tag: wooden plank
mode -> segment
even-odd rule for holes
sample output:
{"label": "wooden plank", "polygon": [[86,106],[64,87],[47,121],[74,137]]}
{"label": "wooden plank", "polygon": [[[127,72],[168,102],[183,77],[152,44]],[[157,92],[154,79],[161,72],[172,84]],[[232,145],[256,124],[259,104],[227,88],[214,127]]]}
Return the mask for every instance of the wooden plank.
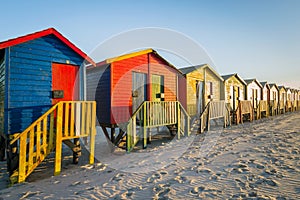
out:
{"label": "wooden plank", "polygon": [[80,134],[84,134],[85,132],[86,118],[86,104],[84,103],[82,103],[78,105],[82,106],[81,107],[81,115],[80,113],[81,117],[81,125]]}
{"label": "wooden plank", "polygon": [[48,125],[47,118],[46,116],[43,120],[43,124],[42,137],[42,150],[45,157],[47,153],[47,145],[48,147],[47,140],[47,135],[48,129],[47,131]]}
{"label": "wooden plank", "polygon": [[95,117],[91,116],[92,110],[92,101],[91,103],[87,102],[86,105],[86,111],[87,109],[86,116],[86,123],[85,128],[86,126],[85,133],[89,135],[92,133],[92,129],[91,131],[92,127],[91,126],[92,122],[91,120],[95,119],[93,118]]}
{"label": "wooden plank", "polygon": [[54,110],[50,115],[50,125],[49,129],[50,127],[49,132],[49,146],[47,152],[48,153],[50,153],[50,150],[51,152],[54,146]]}
{"label": "wooden plank", "polygon": [[71,111],[70,124],[70,134],[68,135],[73,136],[75,135],[74,132],[75,122],[74,124],[75,112],[75,103],[73,102],[69,103],[71,104],[71,109],[70,113]]}
{"label": "wooden plank", "polygon": [[63,103],[64,105],[64,118],[65,116],[64,121],[64,128],[63,137],[66,136],[70,136],[69,131],[69,103]]}
{"label": "wooden plank", "polygon": [[40,160],[41,148],[41,122],[39,122],[36,127],[36,160]]}
{"label": "wooden plank", "polygon": [[28,168],[31,169],[33,165],[33,161],[34,145],[34,129],[31,129],[29,133],[29,146],[28,161]]}
{"label": "wooden plank", "polygon": [[91,127],[90,144],[90,164],[93,164],[94,162],[95,143],[96,129],[96,102],[92,102],[91,111]]}
{"label": "wooden plank", "polygon": [[55,155],[54,173],[54,175],[59,175],[61,170],[61,165],[62,147],[62,117],[63,111],[62,104],[60,103],[58,103],[57,116],[57,123],[56,132]]}
{"label": "wooden plank", "polygon": [[18,182],[20,183],[25,181],[26,177],[26,154],[27,138],[27,134],[20,136],[20,148],[19,157],[20,155],[19,160],[19,177]]}
{"label": "wooden plank", "polygon": [[80,107],[80,102],[76,102],[75,105],[75,110],[76,108],[75,115],[75,135],[78,136],[80,135],[81,127],[81,115],[82,115]]}

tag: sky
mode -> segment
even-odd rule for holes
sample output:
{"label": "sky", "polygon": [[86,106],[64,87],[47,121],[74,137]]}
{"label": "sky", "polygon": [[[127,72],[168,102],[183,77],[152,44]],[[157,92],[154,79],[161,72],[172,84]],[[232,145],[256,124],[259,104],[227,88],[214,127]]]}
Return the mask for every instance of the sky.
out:
{"label": "sky", "polygon": [[[202,48],[211,60],[216,71],[222,75],[233,73],[238,73],[243,79],[254,78],[263,81],[300,89],[300,0],[209,0],[205,1],[199,0],[178,1],[160,0],[145,1],[141,0],[112,0],[108,1],[94,0],[45,0],[41,1],[35,0],[11,0],[1,2],[0,23],[0,41],[2,41],[52,27],[56,29],[77,46],[93,58],[97,62],[103,59],[115,56],[115,52],[108,50],[101,55],[106,57],[93,57],[93,53],[99,45],[106,44],[113,48],[118,48],[116,43],[107,43],[118,36],[123,35],[131,31],[135,34],[143,33],[134,30],[148,30],[148,28],[162,29],[182,36],[180,40],[170,41],[180,49],[182,44],[182,38],[188,39]],[[172,55],[172,49],[164,49],[169,51],[162,51],[162,56],[177,67],[187,66],[190,62],[183,61],[181,55]],[[199,56],[197,64],[206,63],[206,59]],[[156,38],[148,33],[147,40]],[[163,44],[165,39],[160,38]],[[144,35],[139,35],[140,40]]]}

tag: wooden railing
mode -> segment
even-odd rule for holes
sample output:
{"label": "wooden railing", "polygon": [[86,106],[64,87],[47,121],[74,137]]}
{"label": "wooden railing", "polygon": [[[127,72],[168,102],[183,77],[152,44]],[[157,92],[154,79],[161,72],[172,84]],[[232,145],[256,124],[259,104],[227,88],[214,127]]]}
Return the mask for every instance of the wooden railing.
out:
{"label": "wooden railing", "polygon": [[297,109],[298,110],[300,110],[300,100],[297,100],[298,103],[296,104],[298,104]]}
{"label": "wooden railing", "polygon": [[10,145],[15,145],[15,143],[19,141],[19,161],[18,170],[14,172],[11,178],[11,182],[23,182],[26,178],[45,158],[49,153],[55,150],[55,164],[54,175],[60,174],[61,166],[62,142],[69,139],[85,137],[90,137],[90,164],[94,163],[94,150],[96,129],[95,128],[96,106],[96,102],[88,101],[61,101],[52,107],[44,114],[34,122],[25,130],[19,134],[14,134],[15,137],[10,141]]}
{"label": "wooden railing", "polygon": [[252,104],[252,102],[248,100],[242,100],[244,101],[240,101],[238,107],[236,111],[236,124],[243,123],[243,115],[248,114],[249,114],[249,120],[252,121],[253,121],[254,115],[254,110]]}
{"label": "wooden railing", "polygon": [[227,127],[225,126],[230,125],[230,107],[229,109],[225,101],[210,101],[205,108],[200,117],[200,133],[204,131],[205,130],[209,131],[210,127],[210,120],[214,119],[223,118],[224,122],[224,127]]}
{"label": "wooden railing", "polygon": [[293,111],[299,110],[298,109],[298,102],[299,101],[295,100],[293,102]]}
{"label": "wooden railing", "polygon": [[285,108],[286,110],[285,103],[283,100],[280,100],[279,103],[279,112],[281,113],[285,113]]}
{"label": "wooden railing", "polygon": [[289,100],[287,100],[286,103],[286,111],[292,111],[292,102]]}
{"label": "wooden railing", "polygon": [[274,100],[271,100],[270,103],[270,112],[272,116],[277,115],[278,115],[278,108],[279,104],[278,106],[278,101]]}
{"label": "wooden railing", "polygon": [[182,134],[190,135],[189,125],[190,121],[190,117],[178,101],[158,102],[145,101],[133,114],[129,121],[127,125],[126,133],[126,148],[127,152],[130,152],[136,144],[142,137],[143,141],[143,147],[145,148],[147,144],[147,128],[157,127],[161,126],[176,125],[177,127],[177,136],[179,139]]}
{"label": "wooden railing", "polygon": [[265,112],[266,113],[266,117],[270,116],[269,115],[269,108],[268,101],[266,100],[260,100],[258,108],[257,117],[257,119],[261,118],[262,114],[262,112]]}

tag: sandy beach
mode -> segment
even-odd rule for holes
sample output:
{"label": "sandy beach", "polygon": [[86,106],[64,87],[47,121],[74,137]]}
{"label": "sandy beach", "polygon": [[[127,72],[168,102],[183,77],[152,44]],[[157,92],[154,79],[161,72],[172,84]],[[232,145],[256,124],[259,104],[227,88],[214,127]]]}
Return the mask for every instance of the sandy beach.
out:
{"label": "sandy beach", "polygon": [[183,138],[179,140],[175,139],[157,144],[153,143],[146,149],[133,152],[129,154],[108,144],[103,135],[98,131],[96,149],[96,156],[97,162],[93,165],[87,165],[88,153],[84,151],[78,166],[71,164],[72,158],[71,153],[66,150],[61,175],[52,177],[53,167],[53,157],[49,157],[28,179],[26,183],[17,184],[12,187],[7,188],[7,183],[8,176],[5,170],[6,162],[0,162],[0,199],[300,199],[300,111],[277,116],[271,117],[226,128],[215,128],[211,131],[206,133]]}

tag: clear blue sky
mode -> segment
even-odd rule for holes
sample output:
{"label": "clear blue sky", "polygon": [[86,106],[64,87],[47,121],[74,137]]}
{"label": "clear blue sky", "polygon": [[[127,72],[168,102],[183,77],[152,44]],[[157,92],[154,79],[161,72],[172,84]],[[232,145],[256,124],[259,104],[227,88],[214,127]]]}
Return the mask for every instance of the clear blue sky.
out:
{"label": "clear blue sky", "polygon": [[[193,1],[145,1],[141,0],[137,1],[110,1],[50,0],[36,1],[30,0],[11,0],[1,2],[0,23],[1,27],[0,36],[1,41],[47,28],[54,27],[85,52],[89,53],[100,43],[121,32],[137,28],[150,27],[156,27],[172,29],[188,36],[204,47],[215,63],[216,69],[220,74],[237,73],[244,78],[256,78],[261,81],[275,82],[300,89],[300,0],[294,0],[211,0],[203,1],[199,0]],[[177,61],[168,60],[176,65]]]}

